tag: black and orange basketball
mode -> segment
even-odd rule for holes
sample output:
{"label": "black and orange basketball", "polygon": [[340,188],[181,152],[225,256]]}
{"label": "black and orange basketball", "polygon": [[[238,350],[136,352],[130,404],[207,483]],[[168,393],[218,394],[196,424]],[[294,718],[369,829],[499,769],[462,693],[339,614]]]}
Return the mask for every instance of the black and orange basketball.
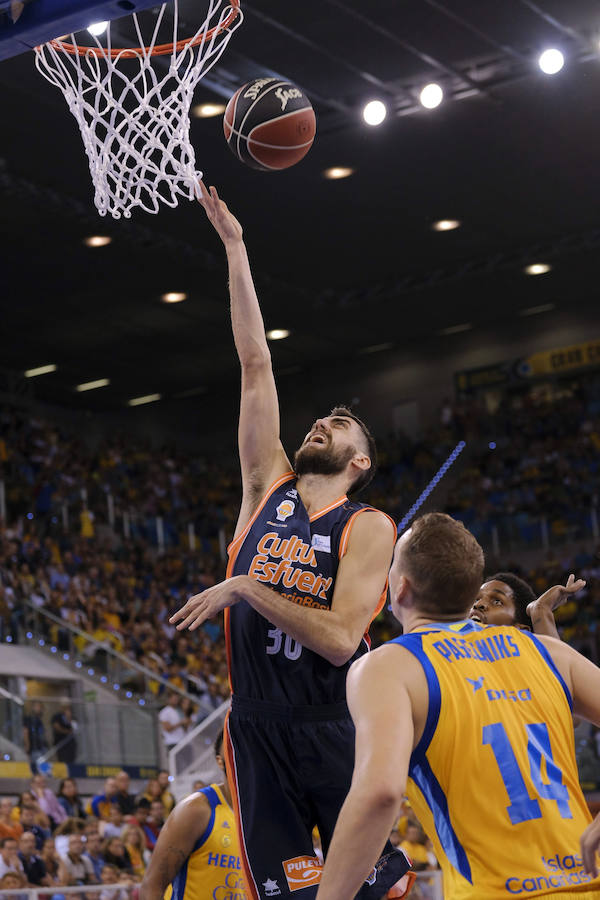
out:
{"label": "black and orange basketball", "polygon": [[251,167],[265,171],[281,170],[294,165],[304,157],[312,145],[316,130],[315,114],[310,102],[303,92],[292,83],[271,77],[256,79],[239,88],[229,101],[224,116],[224,131],[229,148],[243,162]]}

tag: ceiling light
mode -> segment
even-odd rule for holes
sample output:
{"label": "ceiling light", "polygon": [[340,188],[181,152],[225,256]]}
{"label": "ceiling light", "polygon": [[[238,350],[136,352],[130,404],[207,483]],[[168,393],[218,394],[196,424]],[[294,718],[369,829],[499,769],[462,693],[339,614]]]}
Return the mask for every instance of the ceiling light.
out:
{"label": "ceiling light", "polygon": [[443,90],[439,84],[435,83],[430,83],[422,89],[419,95],[419,99],[421,103],[425,108],[432,109],[440,105],[444,96]]}
{"label": "ceiling light", "polygon": [[266,332],[267,339],[272,341],[284,339],[290,336],[290,331],[286,329],[273,329]]}
{"label": "ceiling light", "polygon": [[519,312],[519,316],[525,317],[551,311],[556,308],[554,303],[548,303],[522,309]]}
{"label": "ceiling light", "polygon": [[384,103],[379,100],[373,100],[366,104],[363,110],[363,118],[366,123],[371,126],[376,126],[381,124],[385,120],[387,113],[387,109]]}
{"label": "ceiling light", "polygon": [[560,50],[553,48],[545,50],[539,57],[538,62],[539,67],[545,74],[552,75],[557,73],[563,68],[565,60],[563,54]]}
{"label": "ceiling light", "polygon": [[225,112],[226,107],[224,104],[210,103],[205,103],[194,106],[192,109],[192,116],[200,118],[208,118],[218,116]]}
{"label": "ceiling light", "polygon": [[110,380],[107,378],[99,379],[77,385],[75,389],[78,392],[83,392],[107,386],[110,384]]}
{"label": "ceiling light", "polygon": [[551,265],[544,263],[536,263],[527,266],[524,270],[527,275],[540,275],[545,274],[551,271]]}
{"label": "ceiling light", "polygon": [[105,246],[111,243],[112,239],[110,236],[104,235],[94,235],[85,238],[84,243],[86,246],[95,248]]}
{"label": "ceiling light", "polygon": [[147,395],[128,400],[127,403],[130,406],[137,406],[146,404],[158,401],[161,399],[161,394],[157,393],[153,394]]}
{"label": "ceiling light", "polygon": [[108,25],[108,21],[102,21],[100,22],[91,24],[87,29],[89,33],[94,36],[98,36],[106,32]]}
{"label": "ceiling light", "polygon": [[473,327],[471,323],[464,323],[454,326],[450,326],[439,331],[438,333],[440,336],[444,336],[456,334],[463,332],[469,331]]}
{"label": "ceiling light", "polygon": [[341,179],[346,178],[354,174],[355,169],[347,167],[332,167],[327,169],[323,173],[324,177],[328,179]]}
{"label": "ceiling light", "polygon": [[54,364],[50,364],[26,370],[25,369],[24,375],[29,378],[51,373],[55,372],[57,370],[57,366]]}
{"label": "ceiling light", "polygon": [[435,221],[432,225],[433,230],[440,232],[444,232],[454,230],[461,226],[461,222],[459,220],[445,219]]}
{"label": "ceiling light", "polygon": [[185,292],[168,292],[163,294],[161,298],[163,302],[168,303],[176,303],[181,302],[186,300],[188,296]]}

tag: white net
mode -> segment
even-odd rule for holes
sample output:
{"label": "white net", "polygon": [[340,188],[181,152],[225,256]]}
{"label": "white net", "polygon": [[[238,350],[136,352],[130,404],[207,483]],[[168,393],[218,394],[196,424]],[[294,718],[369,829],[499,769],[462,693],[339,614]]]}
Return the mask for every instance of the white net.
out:
{"label": "white net", "polygon": [[[178,3],[161,5],[153,26],[150,43],[145,46],[138,14],[132,14],[139,48],[112,49],[110,22],[104,35],[94,37],[95,46],[80,47],[73,34],[35,48],[37,68],[46,79],[61,89],[81,131],[95,189],[95,204],[101,216],[109,213],[115,218],[130,217],[132,209],[138,206],[150,213],[158,213],[161,202],[174,208],[181,197],[191,200],[199,194],[198,181],[202,173],[196,170],[195,154],[189,138],[189,113],[196,84],[217,61],[242,18],[238,0],[211,0],[206,20],[189,40],[178,42]],[[157,44],[160,28],[173,15],[173,46]]]}

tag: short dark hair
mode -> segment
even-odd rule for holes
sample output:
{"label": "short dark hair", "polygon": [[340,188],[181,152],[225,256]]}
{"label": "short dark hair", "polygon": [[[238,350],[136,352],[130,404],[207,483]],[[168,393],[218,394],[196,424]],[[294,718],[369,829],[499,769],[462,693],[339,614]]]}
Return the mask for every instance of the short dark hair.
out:
{"label": "short dark hair", "polygon": [[466,613],[475,600],[483,578],[484,562],[483,550],[472,533],[466,529],[463,523],[443,513],[426,513],[415,520],[402,547],[403,566],[410,581],[413,594],[419,609],[430,614],[458,615]]}
{"label": "short dark hair", "polygon": [[527,608],[528,604],[536,600],[536,596],[532,588],[522,579],[513,573],[500,572],[492,575],[486,578],[486,582],[493,581],[500,581],[508,586],[512,593],[515,604],[516,616],[516,624],[531,626],[531,620],[527,613]]}
{"label": "short dark hair", "polygon": [[216,737],[213,745],[215,756],[223,756],[224,730],[224,728],[219,731]]}
{"label": "short dark hair", "polygon": [[140,808],[150,810],[150,801],[146,797],[142,796],[135,801],[134,808],[136,810]]}
{"label": "short dark hair", "polygon": [[11,836],[6,836],[0,839],[0,848],[4,848],[4,847],[8,841],[12,841],[16,843],[18,843],[17,839]]}
{"label": "short dark hair", "polygon": [[356,416],[348,407],[341,405],[333,408],[329,415],[332,416],[338,416],[350,418],[359,425],[367,443],[367,452],[370,459],[370,467],[360,473],[348,489],[348,493],[356,494],[365,488],[372,481],[377,469],[377,453],[375,441],[371,433],[365,423]]}

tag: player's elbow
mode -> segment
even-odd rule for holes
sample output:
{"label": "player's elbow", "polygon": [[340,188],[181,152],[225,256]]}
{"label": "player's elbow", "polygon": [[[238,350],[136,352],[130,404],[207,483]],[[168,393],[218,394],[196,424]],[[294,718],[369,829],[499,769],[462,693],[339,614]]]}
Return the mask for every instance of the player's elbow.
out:
{"label": "player's elbow", "polygon": [[393,780],[385,781],[379,780],[371,784],[370,789],[370,797],[369,802],[372,807],[373,812],[398,811],[401,806],[404,794],[404,786]]}
{"label": "player's elbow", "polygon": [[239,357],[243,375],[246,381],[252,383],[252,381],[260,379],[265,373],[269,373],[272,367],[271,355],[267,346],[263,347],[258,347],[248,349],[240,350]]}
{"label": "player's elbow", "polygon": [[327,653],[323,653],[331,664],[337,667],[341,667],[351,660],[357,649],[358,643],[350,637],[340,637],[337,641],[333,642],[327,649]]}

